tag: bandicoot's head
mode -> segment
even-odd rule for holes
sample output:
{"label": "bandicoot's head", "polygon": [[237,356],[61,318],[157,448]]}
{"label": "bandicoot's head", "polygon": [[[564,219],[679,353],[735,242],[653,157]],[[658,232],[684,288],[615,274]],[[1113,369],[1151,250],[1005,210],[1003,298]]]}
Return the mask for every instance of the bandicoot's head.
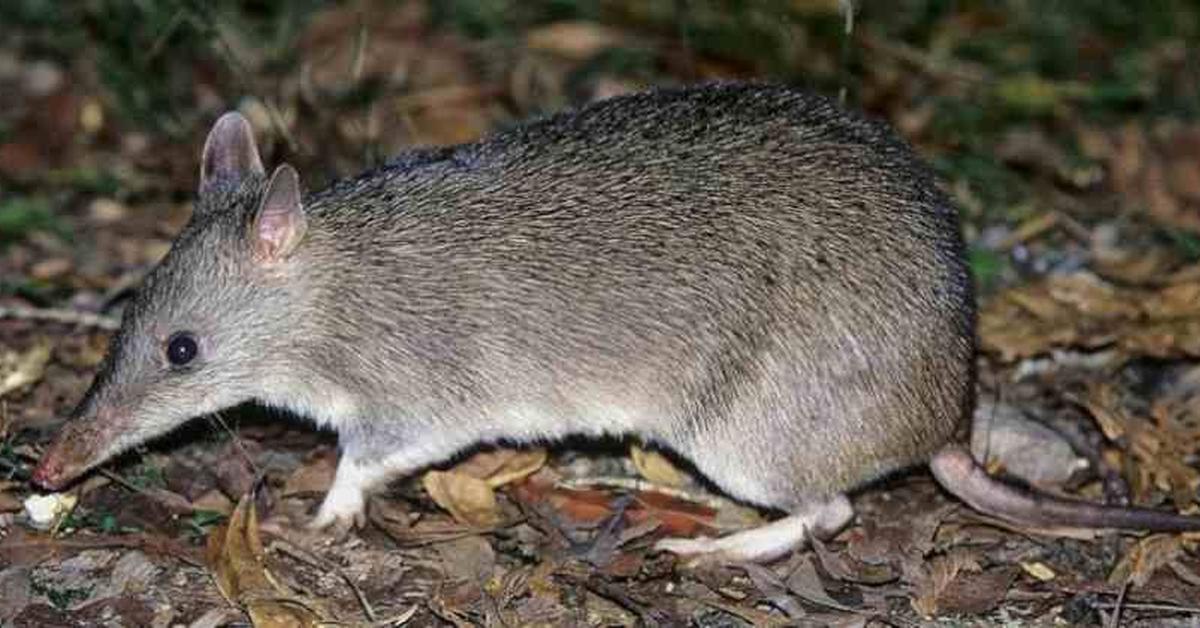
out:
{"label": "bandicoot's head", "polygon": [[214,124],[203,149],[199,192],[193,216],[161,263],[150,273],[126,311],[99,374],[69,420],[58,433],[33,473],[34,482],[50,490],[59,488],[110,457],[168,431],[192,417],[216,411],[262,395],[273,367],[296,327],[298,314],[292,294],[298,269],[292,253],[303,239],[306,225],[297,172],[285,163],[267,180],[248,122],[237,113],[227,113]]}

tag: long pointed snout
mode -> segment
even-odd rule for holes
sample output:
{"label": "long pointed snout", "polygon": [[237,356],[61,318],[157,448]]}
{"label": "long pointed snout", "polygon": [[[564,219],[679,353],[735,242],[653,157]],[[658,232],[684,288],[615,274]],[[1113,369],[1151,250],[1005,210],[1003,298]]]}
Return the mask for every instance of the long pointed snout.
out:
{"label": "long pointed snout", "polygon": [[62,426],[41,458],[31,477],[33,483],[47,490],[59,490],[110,456],[109,446],[114,440],[113,435],[118,431],[119,413],[110,407],[98,411],[80,413]]}

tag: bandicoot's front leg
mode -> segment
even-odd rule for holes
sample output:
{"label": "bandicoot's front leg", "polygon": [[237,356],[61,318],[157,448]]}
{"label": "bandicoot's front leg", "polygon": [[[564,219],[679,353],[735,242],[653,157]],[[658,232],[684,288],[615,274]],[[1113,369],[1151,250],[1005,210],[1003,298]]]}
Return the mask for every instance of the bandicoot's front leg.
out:
{"label": "bandicoot's front leg", "polygon": [[341,530],[347,530],[353,527],[361,527],[365,522],[365,509],[367,492],[376,485],[385,482],[388,475],[386,470],[380,465],[365,465],[353,455],[352,450],[345,450],[342,454],[338,464],[333,484],[327,493],[316,515],[308,524],[311,529],[324,529],[332,527]]}
{"label": "bandicoot's front leg", "polygon": [[344,443],[333,483],[317,512],[307,527],[316,530],[331,528],[341,531],[363,526],[366,521],[366,502],[370,491],[386,484],[389,480],[401,477],[453,454],[453,450],[445,451],[433,451],[427,448],[407,448],[383,456],[366,452],[354,443]]}

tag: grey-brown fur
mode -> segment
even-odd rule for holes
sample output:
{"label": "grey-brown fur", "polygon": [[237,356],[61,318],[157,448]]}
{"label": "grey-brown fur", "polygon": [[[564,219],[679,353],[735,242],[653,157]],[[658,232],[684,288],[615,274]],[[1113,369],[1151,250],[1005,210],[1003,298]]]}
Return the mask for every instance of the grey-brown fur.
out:
{"label": "grey-brown fur", "polygon": [[[252,176],[203,189],[192,221],[137,296],[90,399],[121,404],[136,441],[172,427],[188,416],[252,398],[296,410],[337,428],[344,450],[361,459],[381,458],[402,444],[432,443],[420,465],[482,440],[554,438],[572,433],[631,433],[676,449],[726,491],[751,503],[788,509],[926,459],[949,438],[971,400],[974,306],[954,209],[907,146],[881,124],[848,113],[823,98],[775,85],[720,84],[621,97],[534,121],[478,143],[415,153],[305,198],[308,231],[288,264],[266,271],[256,266],[245,245],[264,179]],[[164,370],[160,346],[178,328],[196,332],[212,349],[201,365],[181,372]]]}
{"label": "grey-brown fur", "polygon": [[[308,305],[300,307],[293,342],[276,368],[303,371],[362,400],[360,415],[338,429],[346,446],[379,457],[395,443],[447,439],[462,447],[482,439],[630,431],[674,447],[735,497],[787,509],[810,497],[839,492],[904,465],[924,460],[951,435],[971,392],[972,300],[954,210],[910,151],[880,124],[845,114],[826,100],[781,87],[726,85],[702,89],[666,90],[614,100],[531,123],[477,144],[407,158],[308,199],[309,237],[298,253]],[[498,419],[496,410],[533,404],[523,423]],[[597,398],[631,416],[603,420]]]}

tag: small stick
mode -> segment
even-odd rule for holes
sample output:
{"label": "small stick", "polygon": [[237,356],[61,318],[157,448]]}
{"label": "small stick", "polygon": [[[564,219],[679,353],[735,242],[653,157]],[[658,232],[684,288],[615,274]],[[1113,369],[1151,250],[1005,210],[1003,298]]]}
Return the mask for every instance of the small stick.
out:
{"label": "small stick", "polygon": [[30,320],[68,324],[84,327],[89,327],[107,331],[114,331],[118,329],[121,322],[115,318],[98,314],[67,309],[45,308],[34,308],[19,306],[0,306],[0,319]]}
{"label": "small stick", "polygon": [[[1158,603],[1138,603],[1122,602],[1119,607],[1130,610],[1143,610],[1184,613],[1193,614],[1200,614],[1200,607]],[[1108,610],[1118,608],[1117,604],[1111,603],[1101,603],[1096,605],[1097,608]]]}
{"label": "small stick", "polygon": [[379,628],[388,628],[401,626],[407,623],[415,614],[420,607],[415,604],[407,610],[393,617],[375,622],[372,626]]}
{"label": "small stick", "polygon": [[1125,601],[1125,598],[1130,586],[1130,581],[1126,581],[1122,587],[1115,605],[1112,610],[1112,614],[1108,625],[1111,628],[1115,628],[1120,625],[1120,620]]}
{"label": "small stick", "polygon": [[330,570],[336,573],[351,590],[355,596],[364,614],[369,622],[376,623],[378,619],[374,610],[366,596],[348,574],[338,566],[327,560],[310,552],[286,539],[276,537],[271,544],[280,551],[289,555],[313,567]]}

